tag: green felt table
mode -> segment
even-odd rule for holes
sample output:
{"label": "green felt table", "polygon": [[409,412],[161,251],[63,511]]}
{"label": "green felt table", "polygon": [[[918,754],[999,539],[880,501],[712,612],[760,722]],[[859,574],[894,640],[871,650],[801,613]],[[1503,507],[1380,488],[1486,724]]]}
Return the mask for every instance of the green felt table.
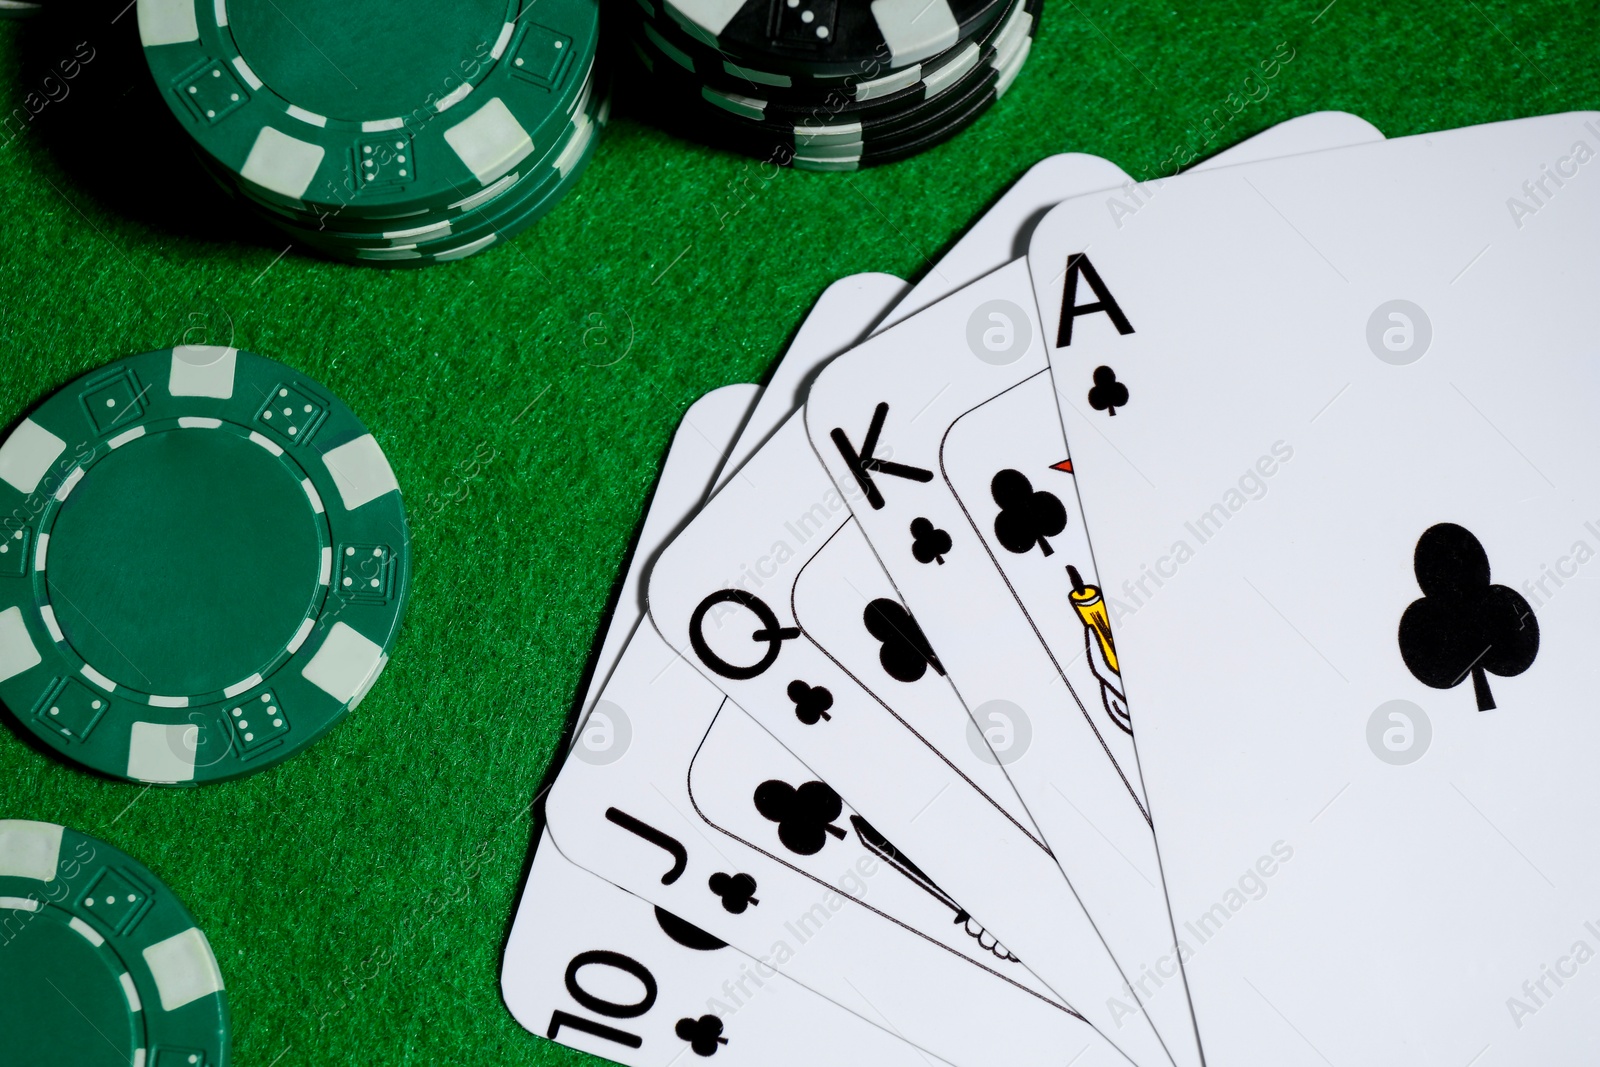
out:
{"label": "green felt table", "polygon": [[[573,1064],[588,1059],[522,1031],[501,1004],[498,983],[504,942],[537,823],[531,804],[549,772],[670,433],[687,405],[713,386],[761,378],[824,286],[847,273],[882,270],[912,279],[1032,161],[1068,149],[1104,155],[1137,177],[1154,177],[1175,153],[1206,156],[1282,120],[1319,108],[1355,111],[1392,136],[1600,105],[1600,15],[1591,3],[1161,0],[1048,0],[1030,61],[1006,99],[957,140],[907,163],[853,174],[781,173],[679,140],[631,118],[624,98],[584,181],[551,216],[516,241],[461,263],[402,273],[319,262],[242,223],[170,137],[145,85],[130,5],[83,2],[69,20],[0,25],[0,232],[0,420],[8,424],[63,382],[116,356],[184,343],[234,344],[298,366],[336,390],[373,429],[392,460],[413,517],[414,597],[392,664],[359,711],[306,754],[247,780],[181,792],[102,781],[44,755],[0,729],[0,816],[64,822],[139,856],[182,897],[212,940],[230,991],[239,1064]],[[1250,76],[1275,55],[1293,55],[1270,81]],[[93,54],[66,80],[56,64],[74,54]]]}

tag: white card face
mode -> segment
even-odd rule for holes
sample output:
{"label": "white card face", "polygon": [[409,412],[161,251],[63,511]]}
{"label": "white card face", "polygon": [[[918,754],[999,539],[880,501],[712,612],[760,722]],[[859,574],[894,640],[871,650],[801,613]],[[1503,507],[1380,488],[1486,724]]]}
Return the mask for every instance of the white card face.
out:
{"label": "white card face", "polygon": [[[671,875],[681,854],[687,867],[690,851],[681,840],[693,840],[696,860],[694,877],[681,871],[667,880],[675,908],[762,960],[764,965],[815,983],[865,1018],[925,1047],[951,1047],[967,1062],[981,1062],[979,1049],[1011,1048],[1027,1062],[1051,1062],[1063,1049],[1080,1050],[1086,1061],[1119,1062],[1121,1057],[1078,1018],[990,966],[1016,971],[1014,961],[996,959],[978,940],[957,931],[942,903],[890,865],[893,876],[877,896],[897,895],[908,908],[930,916],[936,933],[984,961],[966,961],[933,938],[884,918],[848,893],[827,892],[829,879],[814,880],[730,837],[722,836],[694,814],[684,775],[723,699],[644,631],[630,643],[598,709],[631,724],[631,740],[611,762],[582,760],[567,764],[548,803],[552,837],[578,826],[574,839],[581,863],[659,901],[659,863],[646,875],[640,864],[664,855]],[[733,761],[737,765],[791,759],[764,733],[759,744]],[[869,863],[867,876],[852,868],[830,880],[848,891],[871,891],[870,877],[879,867]],[[603,846],[620,834],[631,851],[620,872]],[[604,813],[595,803],[586,803],[590,787],[610,783],[622,791],[606,794]],[[670,829],[662,831],[613,803],[615,799],[646,812]],[[999,1034],[972,1026],[961,1010],[976,1010]],[[744,436],[764,430],[753,417]],[[699,863],[728,868],[705,875]],[[583,821],[603,819],[598,832]],[[793,350],[785,360],[812,356]]]}
{"label": "white card face", "polygon": [[[805,413],[810,439],[838,485],[855,488],[852,511],[980,727],[1002,722],[1014,740],[997,758],[1128,978],[1165,960],[1170,973],[1172,937],[1151,833],[1137,788],[1137,767],[1119,762],[1100,724],[1097,682],[1081,660],[1070,688],[1046,654],[956,497],[939,473],[944,434],[962,415],[1021,380],[1048,372],[1036,318],[1031,314],[1026,262],[1016,261],[835,360],[815,383]],[[1180,981],[1172,977],[1145,1002],[1151,1018],[1170,1048],[1190,1035],[1187,1062],[1198,1062]],[[1116,981],[1097,988],[1095,999],[1125,1031],[1138,1016],[1137,1002]],[[990,362],[983,334],[1009,331],[1006,362]],[[1027,961],[1036,955],[996,917],[985,918]],[[936,537],[944,553],[927,563],[921,546]],[[660,622],[655,584],[663,572],[658,570],[651,587],[652,620]]]}
{"label": "white card face", "polygon": [[[729,1063],[929,1063],[930,1056],[718,940],[572,864],[548,841],[537,849],[507,945],[502,976],[502,993],[515,1018],[534,1033],[633,1067],[674,1063],[687,1050]],[[693,512],[742,423],[759,435],[764,424],[751,411],[758,387],[739,384],[712,391],[691,406],[673,439],[613,616],[595,676],[603,682],[643,609],[639,576],[675,526]],[[577,738],[586,758],[602,758],[620,738],[610,707],[587,719]],[[836,282],[835,292],[858,303],[875,290],[887,299],[905,287],[885,274]],[[818,307],[836,328],[872,317],[825,294]],[[803,357],[784,360],[774,384],[803,364]],[[610,992],[618,986],[635,990],[633,997]]]}
{"label": "white card face", "polygon": [[[1590,711],[1600,635],[1600,585],[1583,580],[1600,544],[1600,489],[1589,432],[1600,395],[1593,341],[1600,193],[1582,171],[1600,152],[1600,119],[1591,112],[1471,128],[1173,180],[1135,225],[1115,230],[1093,203],[1069,202],[1041,223],[1029,256],[1083,503],[1109,606],[1201,1033],[1215,1063],[1580,1063],[1600,1051],[1593,1011],[1600,868],[1586,842],[1600,813],[1600,722]],[[1068,258],[1085,251],[1131,329],[1077,301],[1070,336],[1061,327]]]}
{"label": "white card face", "polygon": [[716,1064],[752,1067],[812,1067],[820,1063],[877,1067],[928,1067],[931,1057],[693,926],[577,867],[545,839],[537,848],[507,948],[501,991],[509,1008],[526,1030],[629,1067],[666,1067],[714,1056]]}
{"label": "white card face", "polygon": [[[1056,671],[1070,680],[1101,740],[1141,798],[1132,726],[1103,598],[1096,594],[1092,557],[1061,430],[1049,371],[1041,371],[956,419],[948,430],[940,456],[940,470],[989,560],[998,570],[1014,600],[1042,644]],[[1155,882],[1158,872],[1148,869],[1142,873]]]}
{"label": "white card face", "polygon": [[865,878],[872,877],[871,904],[1008,981],[1059,1004],[1059,1000],[972,916],[837,794],[745,714],[731,708],[716,718],[695,755],[689,774],[689,790],[696,812],[714,827],[813,880],[852,895],[867,896]]}
{"label": "white card face", "polygon": [[[854,519],[845,519],[797,572],[790,600],[795,620],[803,635],[935,753],[941,754],[957,773],[1005,815],[1035,846],[1027,852],[1046,848],[1001,767],[974,728],[954,689],[944,682],[944,667],[912,618],[902,614],[904,606]],[[904,781],[898,769],[883,785],[890,792],[904,792]],[[996,895],[994,911],[1011,911],[1013,902]],[[920,809],[908,813],[910,823],[930,814]],[[864,775],[854,766],[849,771],[853,784]],[[1055,883],[1047,868],[1041,868],[1048,886]],[[1025,847],[1008,834],[1013,847]]]}
{"label": "white card face", "polygon": [[[648,583],[652,621],[697,666],[822,780],[832,784],[836,773],[852,775],[851,804],[1011,949],[1061,997],[1138,1061],[1161,1062],[1164,1057],[1152,1031],[1141,1025],[1126,1025],[1103,1006],[1121,982],[1098,934],[1071,895],[1051,857],[1005,807],[981,788],[1006,789],[1002,769],[981,759],[982,739],[968,736],[969,717],[927,650],[918,647],[914,623],[897,600],[872,596],[884,591],[882,573],[870,587],[852,583],[851,557],[858,567],[867,552],[841,498],[814,457],[798,413],[779,430],[664,552]],[[801,612],[815,609],[819,596],[808,581],[836,561],[847,564],[821,578],[823,592],[861,619],[874,608],[876,634],[863,623],[838,642],[866,672],[855,674],[804,630]],[[845,630],[848,616],[836,606],[818,615]]]}
{"label": "white card face", "polygon": [[[1053,657],[996,557],[992,490],[984,493],[982,522],[962,500],[947,462],[956,464],[957,475],[969,484],[974,471],[995,464],[981,476],[986,484],[1008,466],[997,457],[1032,436],[1031,448],[1018,452],[1018,462],[1033,463],[1033,452],[1053,455],[1044,472],[1062,477],[1062,495],[1051,498],[1068,533],[1066,503],[1073,503],[1070,475],[1047,469],[1068,459],[1058,420],[1050,420],[1048,403],[1029,408],[1045,418],[1034,425],[997,427],[994,451],[947,448],[946,432],[964,419],[975,424],[978,407],[1030,378],[1048,378],[1036,319],[1020,260],[923,315],[920,330],[909,323],[881,335],[825,369],[814,389],[806,413],[812,440],[840,486],[858,489],[850,505],[1113,952],[1129,984],[1099,994],[1116,1025],[1138,1010],[1141,1001],[1181,1063],[1198,1060],[1123,702],[1116,687],[1109,637],[1086,649],[1088,610],[1080,613],[1069,598],[1068,561],[1089,577],[1086,594],[1095,574],[1080,520],[1070,531],[1070,555],[1051,564],[1069,642]],[[1215,167],[1254,156],[1254,142],[1208,162]],[[869,445],[880,450],[866,465],[877,470],[850,470]],[[1017,477],[1004,483],[1020,493],[1023,512],[1034,498],[1035,487],[1020,491]],[[1287,135],[1286,150],[1310,150],[1314,142]],[[1104,173],[1087,164],[1084,180],[1104,182]],[[1350,132],[1337,116],[1331,140]],[[961,550],[930,558],[930,545]]]}
{"label": "white card face", "polygon": [[[839,871],[839,881],[855,892],[842,891],[712,827],[696,811],[686,771],[720,713],[737,714],[725,697],[648,628],[640,627],[601,697],[625,711],[632,726],[632,745],[615,761],[602,767],[578,761],[567,764],[547,800],[548,834],[564,854],[582,867],[684,919],[861,1016],[961,1067],[992,1063],[1059,1064],[1062,1051],[1104,1044],[1078,1016],[946,946],[949,930],[921,931],[910,924],[950,921],[919,899],[914,915],[893,915],[876,904],[892,894],[905,904],[914,893],[881,864]],[[751,737],[763,743],[734,753],[740,763],[762,766],[786,754],[768,734]]]}
{"label": "white card face", "polygon": [[[886,328],[1026,253],[1034,226],[1048,210],[1067,197],[1098,188],[1108,191],[1108,210],[1127,220],[1158,193],[1165,179],[1136,183],[1111,163],[1075,152],[1051,156],[1031,166],[886,315],[876,331]],[[1326,111],[1299,116],[1264,131],[1218,156],[1212,163],[1227,165],[1380,140],[1383,135],[1367,121],[1349,113]]]}

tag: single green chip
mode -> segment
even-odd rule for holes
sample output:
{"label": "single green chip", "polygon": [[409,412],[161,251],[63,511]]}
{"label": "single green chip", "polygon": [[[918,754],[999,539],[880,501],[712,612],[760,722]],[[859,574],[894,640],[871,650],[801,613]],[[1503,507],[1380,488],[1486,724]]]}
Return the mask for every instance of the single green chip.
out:
{"label": "single green chip", "polygon": [[389,0],[230,0],[138,0],[138,23],[149,67],[172,111],[204,151],[256,195],[297,209],[314,208],[382,218],[450,205],[514,172],[526,158],[543,154],[560,135],[596,50],[599,22],[598,0],[459,0],[451,5]]}
{"label": "single green chip", "polygon": [[73,762],[115,777],[171,786],[239,778],[282,761],[312,743],[360,703],[390,659],[409,592],[409,536],[398,484],[380,445],[350,410],[318,383],[282,364],[232,348],[189,346],[128,357],[85,376],[51,396],[0,444],[0,701],[29,730]]}
{"label": "single green chip", "polygon": [[223,978],[208,941],[175,895],[141,864],[108,844],[55,824],[0,819],[0,1035],[6,1063],[102,1067],[226,1067],[230,1050],[229,1012]]}

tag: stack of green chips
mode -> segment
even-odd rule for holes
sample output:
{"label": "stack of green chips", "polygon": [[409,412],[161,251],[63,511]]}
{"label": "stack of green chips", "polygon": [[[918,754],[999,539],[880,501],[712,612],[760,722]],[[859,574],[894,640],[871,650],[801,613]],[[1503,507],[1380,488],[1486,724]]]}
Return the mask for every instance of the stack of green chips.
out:
{"label": "stack of green chips", "polygon": [[462,0],[446,5],[414,0],[349,0],[338,5],[306,0],[138,0],[138,25],[150,69],[171,110],[193,139],[203,162],[242,204],[307,247],[336,259],[407,267],[460,259],[506,239],[540,218],[577,182],[606,119],[609,99],[596,66],[599,20],[598,0]]}

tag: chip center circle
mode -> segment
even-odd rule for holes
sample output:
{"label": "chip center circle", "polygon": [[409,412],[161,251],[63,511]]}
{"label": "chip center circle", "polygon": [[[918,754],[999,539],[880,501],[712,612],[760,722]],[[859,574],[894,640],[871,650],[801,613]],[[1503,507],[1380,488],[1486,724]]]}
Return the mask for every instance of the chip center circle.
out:
{"label": "chip center circle", "polygon": [[350,0],[338,4],[321,0],[236,0],[228,5],[228,20],[235,42],[251,69],[274,91],[294,105],[324,116],[352,121],[429,115],[433,102],[452,93],[465,81],[475,83],[512,12],[507,0],[453,0],[449,3],[396,5],[390,0]]}
{"label": "chip center circle", "polygon": [[292,466],[226,424],[219,428],[183,428],[150,433],[109,453],[90,467],[62,505],[51,527],[44,581],[46,595],[66,642],[90,667],[122,686],[157,696],[186,697],[217,693],[265,670],[283,652],[313,607],[321,588],[323,525]]}
{"label": "chip center circle", "polygon": [[15,912],[14,937],[5,944],[6,966],[0,966],[0,1023],[10,1063],[69,1063],[83,1067],[127,1067],[142,1039],[114,966],[115,958],[104,948],[98,949],[68,924],[71,915],[47,905],[38,913]]}

